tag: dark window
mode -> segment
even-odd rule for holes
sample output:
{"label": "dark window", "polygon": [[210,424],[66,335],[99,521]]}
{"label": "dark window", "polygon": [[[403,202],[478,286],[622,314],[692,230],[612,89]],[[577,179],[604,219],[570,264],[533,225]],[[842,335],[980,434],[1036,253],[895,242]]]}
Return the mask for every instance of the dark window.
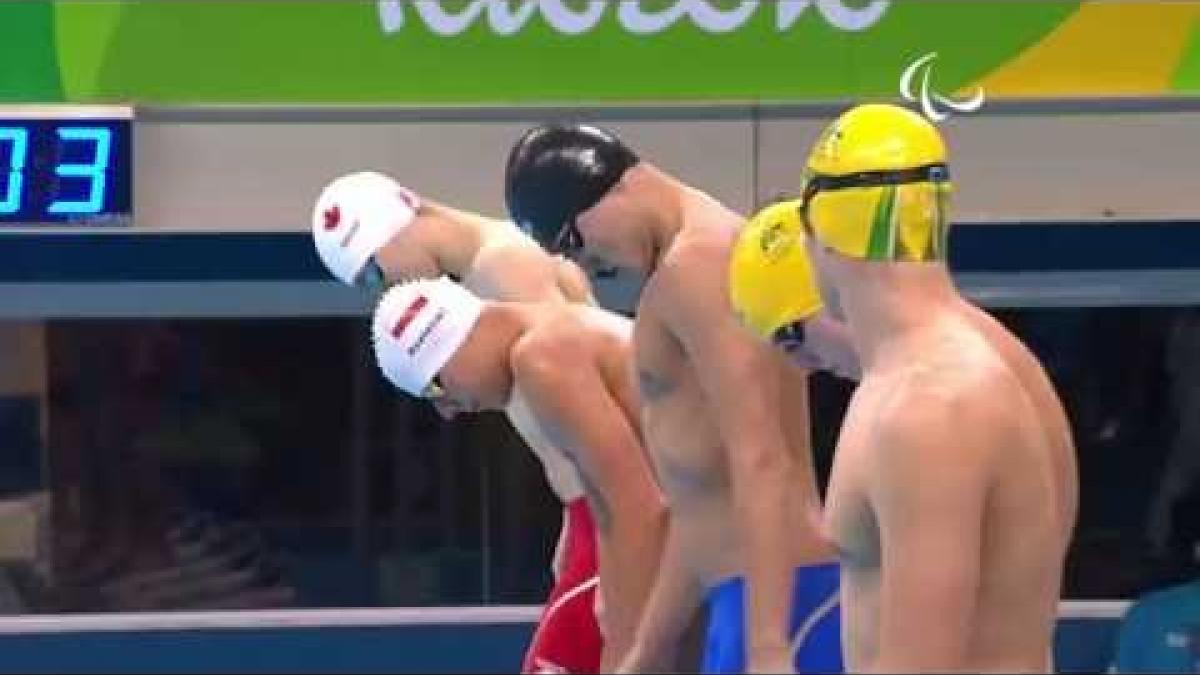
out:
{"label": "dark window", "polygon": [[[443,422],[430,407],[391,390],[373,368],[363,318],[284,319],[94,320],[1,323],[0,436],[5,444],[0,475],[0,613],[24,612],[540,603],[550,584],[549,563],[561,515],[534,459],[499,413]],[[1081,512],[1069,562],[1066,598],[1126,598],[1187,575],[1194,536],[1179,508],[1196,489],[1200,447],[1200,309],[1136,308],[1007,309],[996,313],[1040,356],[1069,409],[1079,451]],[[814,435],[820,474],[825,479],[850,386],[820,375],[813,387]]]}
{"label": "dark window", "polygon": [[550,551],[556,539],[559,513],[536,465],[500,415],[488,414],[444,424],[429,407],[390,390],[371,362],[364,319],[50,321],[46,325],[0,324],[13,358],[6,396],[0,396],[0,431],[5,443],[0,530],[7,544],[0,580],[14,591],[5,612],[86,611],[514,603],[540,603],[548,587]]}

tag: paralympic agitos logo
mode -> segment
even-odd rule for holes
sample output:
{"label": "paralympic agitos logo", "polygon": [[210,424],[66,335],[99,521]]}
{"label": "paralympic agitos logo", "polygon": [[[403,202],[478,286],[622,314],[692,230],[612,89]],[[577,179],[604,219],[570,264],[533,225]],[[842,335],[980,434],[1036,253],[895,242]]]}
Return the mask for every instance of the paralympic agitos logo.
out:
{"label": "paralympic agitos logo", "polygon": [[[985,100],[983,88],[979,87],[971,98],[964,100],[955,100],[937,93],[931,84],[934,62],[937,58],[937,52],[931,52],[917,59],[902,72],[900,83],[900,92],[902,97],[909,102],[919,102],[923,114],[931,121],[937,123],[949,118],[949,113],[942,111],[948,109],[957,112],[974,112],[981,108]],[[913,83],[919,73],[920,79],[918,90],[914,91]]]}
{"label": "paralympic agitos logo", "polygon": [[762,7],[774,11],[776,30],[789,30],[810,7],[814,7],[833,28],[849,32],[864,30],[879,22],[892,0],[873,0],[860,7],[849,7],[844,0],[744,0],[726,9],[715,7],[710,0],[668,0],[648,3],[644,0],[455,0],[451,4],[458,9],[447,9],[441,0],[378,0],[378,14],[383,31],[388,34],[400,31],[415,13],[430,31],[441,36],[457,36],[482,19],[494,34],[509,36],[518,33],[537,15],[556,32],[568,35],[579,35],[589,32],[598,25],[607,12],[615,12],[618,24],[629,33],[643,35],[659,33],[685,20],[707,33],[728,33],[741,27]]}

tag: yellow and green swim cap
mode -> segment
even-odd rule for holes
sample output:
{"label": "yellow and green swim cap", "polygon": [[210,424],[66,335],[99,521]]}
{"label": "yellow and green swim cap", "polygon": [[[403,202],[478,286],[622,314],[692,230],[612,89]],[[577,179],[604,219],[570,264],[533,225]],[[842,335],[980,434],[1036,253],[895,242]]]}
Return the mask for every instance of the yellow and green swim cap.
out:
{"label": "yellow and green swim cap", "polygon": [[906,108],[888,104],[863,104],[844,113],[826,128],[810,152],[802,185],[801,212],[808,231],[823,245],[851,258],[876,261],[907,262],[945,261],[946,257],[947,205],[952,188],[946,163],[947,149],[939,131],[925,118]]}
{"label": "yellow and green swim cap", "polygon": [[816,279],[805,245],[805,236],[799,210],[801,205],[797,199],[773,204],[761,210],[742,227],[732,251],[729,270],[729,283],[731,303],[741,322],[754,333],[765,340],[778,342],[788,334],[802,328],[801,324],[819,312],[823,306]]}

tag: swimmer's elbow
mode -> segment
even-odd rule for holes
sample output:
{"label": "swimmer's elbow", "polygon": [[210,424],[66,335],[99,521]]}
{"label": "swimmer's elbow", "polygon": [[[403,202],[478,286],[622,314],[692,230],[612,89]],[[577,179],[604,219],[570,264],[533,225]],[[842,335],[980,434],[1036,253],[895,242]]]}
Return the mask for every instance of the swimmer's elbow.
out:
{"label": "swimmer's elbow", "polygon": [[652,532],[656,532],[664,529],[669,519],[670,514],[667,505],[660,495],[655,492],[644,496],[623,500],[618,503],[618,508],[613,509],[613,516],[617,526]]}
{"label": "swimmer's elbow", "polygon": [[670,513],[667,505],[661,497],[656,497],[647,504],[642,517],[657,531],[665,529],[669,521]]}

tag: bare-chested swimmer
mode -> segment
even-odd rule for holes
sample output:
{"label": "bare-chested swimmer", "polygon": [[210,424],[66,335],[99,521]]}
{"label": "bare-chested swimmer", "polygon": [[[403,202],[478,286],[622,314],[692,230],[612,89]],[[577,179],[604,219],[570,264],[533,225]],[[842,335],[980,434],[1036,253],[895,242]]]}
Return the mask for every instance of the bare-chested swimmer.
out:
{"label": "bare-chested swimmer", "polygon": [[671,510],[670,527],[656,586],[643,616],[633,651],[623,663],[623,670],[669,669],[675,645],[699,604],[707,600],[711,622],[703,669],[714,672],[813,670],[827,672],[841,669],[837,605],[838,573],[834,548],[820,535],[820,499],[811,457],[806,376],[745,330],[731,311],[726,272],[735,238],[744,219],[710,196],[684,184],[647,162],[609,132],[585,125],[545,125],[526,132],[509,154],[505,194],[512,218],[553,252],[583,255],[585,266],[612,266],[648,277],[638,304],[634,340],[644,437]]}
{"label": "bare-chested swimmer", "polygon": [[1062,405],[1039,363],[1015,337],[957,293],[946,264],[947,207],[950,185],[944,142],[936,129],[918,114],[897,106],[873,104],[854,107],[827,127],[808,159],[799,207],[812,258],[823,280],[836,292],[864,369],[839,438],[826,505],[826,528],[841,553],[845,648],[848,670],[870,672],[1052,672],[1051,649],[1066,551],[1077,513],[1075,450]]}
{"label": "bare-chested swimmer", "polygon": [[596,524],[601,594],[604,599],[606,649],[617,655],[627,650],[643,603],[650,590],[666,524],[666,511],[643,450],[636,421],[637,403],[628,352],[632,348],[623,329],[613,327],[613,313],[579,303],[520,303],[485,301],[446,277],[401,283],[386,292],[375,313],[372,331],[377,362],[388,380],[408,394],[432,400],[449,399],[465,410],[501,410],[518,392],[554,447],[563,449],[579,471]]}

